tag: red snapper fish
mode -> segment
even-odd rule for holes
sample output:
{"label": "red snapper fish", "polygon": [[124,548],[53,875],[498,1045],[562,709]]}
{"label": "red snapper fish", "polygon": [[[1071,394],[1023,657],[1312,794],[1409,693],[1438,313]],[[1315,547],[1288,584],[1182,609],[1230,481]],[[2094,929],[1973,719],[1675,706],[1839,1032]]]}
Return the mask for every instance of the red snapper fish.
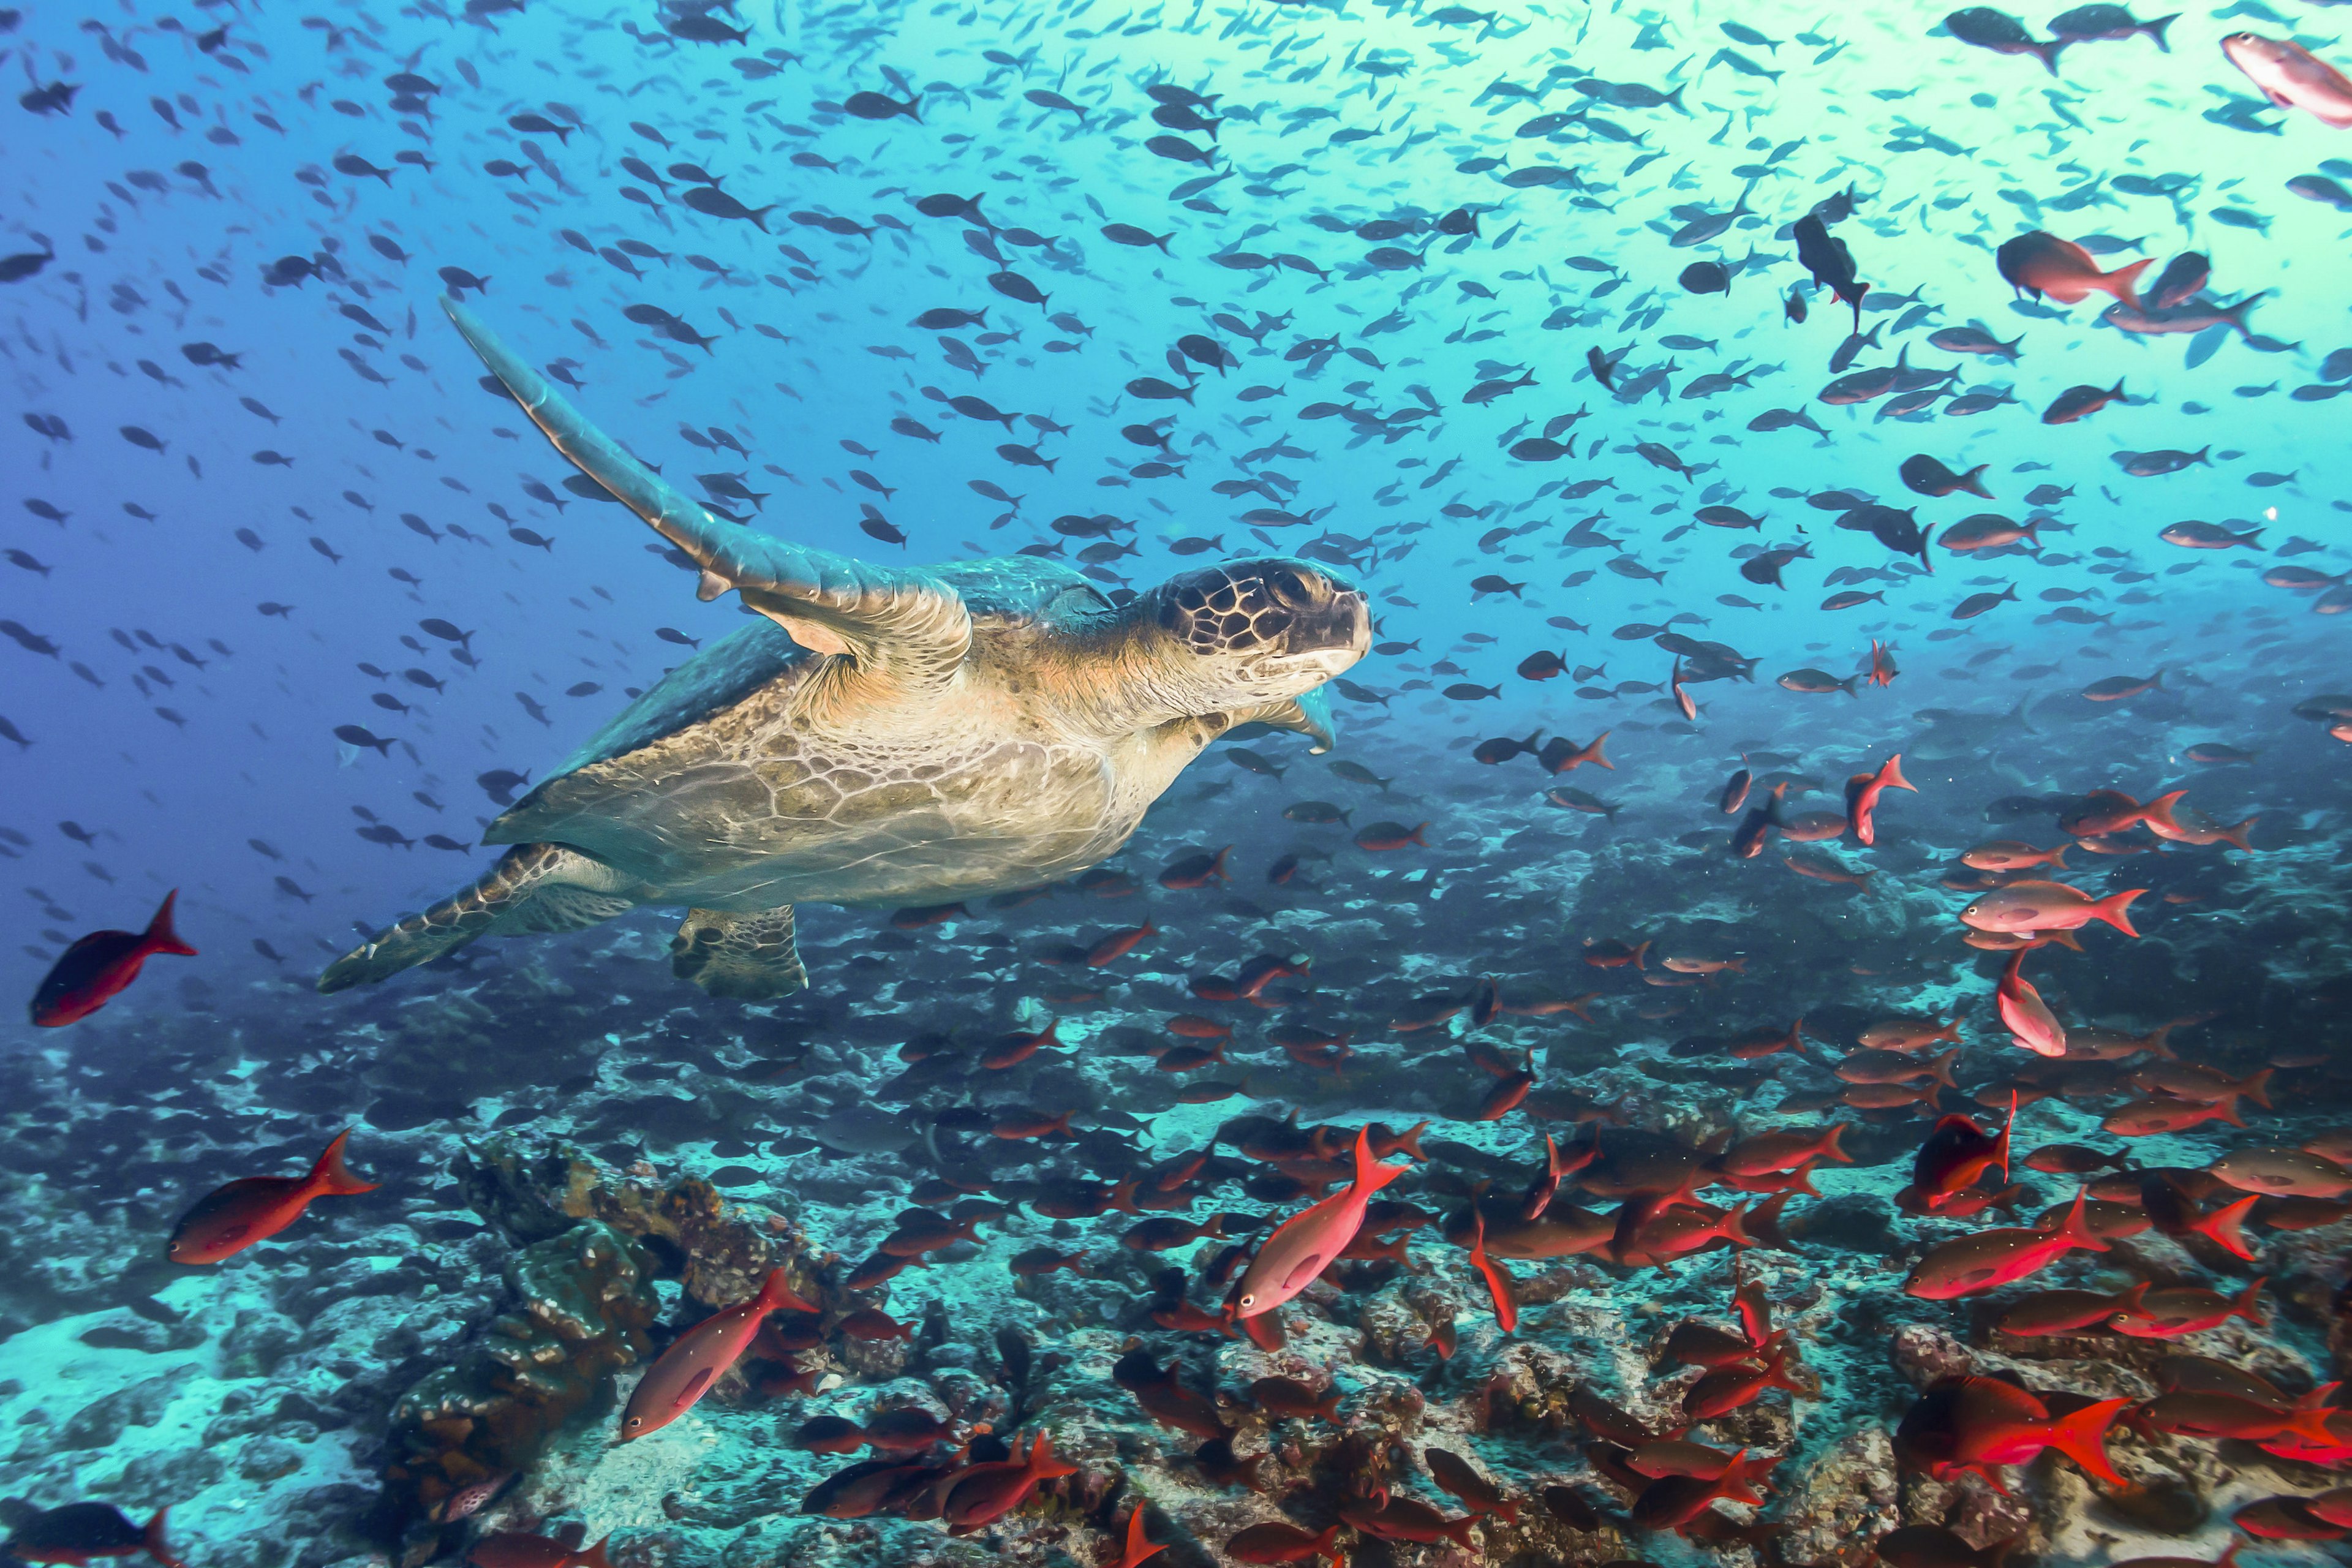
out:
{"label": "red snapper fish", "polygon": [[189,1266],[211,1265],[283,1231],[299,1218],[313,1199],[324,1195],[354,1195],[377,1190],[379,1184],[360,1181],[343,1165],[342,1155],[349,1131],[335,1136],[305,1177],[262,1176],[240,1178],[219,1187],[191,1207],[178,1222],[166,1247],[170,1261]]}
{"label": "red snapper fish", "polygon": [[622,1418],[620,1436],[624,1441],[654,1433],[684,1415],[743,1354],[770,1312],[782,1309],[814,1313],[817,1309],[799,1297],[787,1284],[782,1268],[772,1269],[753,1298],[720,1310],[690,1329],[669,1346],[638,1383]]}
{"label": "red snapper fish", "polygon": [[467,1559],[473,1568],[613,1568],[605,1551],[607,1541],[603,1539],[579,1552],[552,1538],[526,1532],[504,1531],[486,1536],[472,1546]]}
{"label": "red snapper fish", "polygon": [[2090,253],[2079,245],[2039,230],[2005,241],[1995,254],[2000,276],[2019,290],[2039,298],[2045,295],[2064,304],[2077,303],[2093,292],[2105,292],[2137,309],[2141,303],[2135,289],[2138,276],[2155,262],[2153,258],[2144,258],[2110,272],[2102,271]]}
{"label": "red snapper fish", "polygon": [[1865,847],[1874,846],[1875,837],[1874,813],[1883,794],[1888,787],[1916,792],[1916,788],[1903,776],[1900,766],[1901,757],[1898,753],[1890,756],[1874,773],[1851,775],[1846,785],[1846,816],[1855,841]]}
{"label": "red snapper fish", "polygon": [[2027,950],[2021,948],[2012,951],[1997,989],[1997,1008],[2003,1026],[2010,1031],[2015,1043],[2034,1053],[2052,1058],[2065,1056],[2067,1039],[2063,1027],[2042,998],[2037,989],[2021,975],[2021,965]]}
{"label": "red snapper fish", "polygon": [[2352,84],[2340,71],[2314,57],[2308,49],[2291,40],[2273,40],[2248,31],[2227,35],[2221,42],[2224,55],[2276,105],[2283,108],[2302,108],[2332,128],[2352,127]]}
{"label": "red snapper fish", "polygon": [[163,1568],[184,1568],[181,1558],[173,1552],[164,1534],[168,1510],[159,1510],[142,1529],[110,1503],[77,1502],[42,1511],[24,1520],[0,1544],[0,1558],[43,1564],[65,1564],[83,1568],[94,1560],[125,1558],[144,1553]]}
{"label": "red snapper fish", "polygon": [[144,932],[101,930],[75,941],[57,961],[37,988],[30,1008],[31,1022],[37,1026],[57,1027],[71,1024],[99,1010],[137,979],[147,958],[161,953],[196,956],[197,951],[182,941],[173,927],[176,889],[165,898]]}
{"label": "red snapper fish", "polygon": [[1244,1320],[1270,1311],[1297,1296],[1356,1238],[1371,1196],[1411,1169],[1406,1165],[1383,1165],[1374,1161],[1368,1129],[1359,1131],[1354,1149],[1354,1176],[1349,1186],[1290,1217],[1265,1238],[1240,1280],[1231,1313]]}
{"label": "red snapper fish", "polygon": [[1907,1295],[1927,1300],[1950,1300],[1991,1289],[2028,1278],[2073,1249],[2108,1250],[2107,1246],[2092,1228],[2085,1214],[2085,1192],[2079,1192],[2074,1205],[2057,1226],[2051,1228],[2000,1227],[1976,1232],[1933,1247],[1914,1268],[1903,1289]]}
{"label": "red snapper fish", "polygon": [[1994,1471],[2000,1467],[2028,1462],[2046,1448],[2055,1448],[2097,1478],[2119,1488],[2127,1484],[2113,1468],[2105,1451],[2105,1435],[2130,1400],[2117,1398],[2097,1402],[2054,1419],[2040,1399],[2013,1384],[1991,1377],[1946,1376],[1932,1384],[1899,1423],[1894,1442],[1900,1461],[1940,1481],[1973,1470],[2003,1493],[2008,1490]]}

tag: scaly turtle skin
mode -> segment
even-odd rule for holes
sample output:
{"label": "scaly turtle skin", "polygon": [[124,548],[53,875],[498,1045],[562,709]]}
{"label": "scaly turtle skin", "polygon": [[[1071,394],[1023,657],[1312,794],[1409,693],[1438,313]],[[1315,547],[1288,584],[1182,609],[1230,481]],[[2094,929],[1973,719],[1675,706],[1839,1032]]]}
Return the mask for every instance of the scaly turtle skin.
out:
{"label": "scaly turtle skin", "polygon": [[783,994],[807,984],[793,945],[793,905],[807,900],[874,908],[947,902],[1065,878],[1115,853],[1174,777],[1214,738],[1253,721],[1332,741],[1322,684],[1362,657],[1370,635],[1364,595],[1325,569],[1284,557],[1240,561],[1182,574],[1118,607],[1068,567],[1026,555],[908,570],[878,566],[786,542],[713,517],[593,428],[460,304],[442,305],[488,367],[562,454],[626,504],[699,567],[702,600],[733,590],[764,618],[705,649],[654,686],[484,833],[483,842],[517,846],[471,887],[380,933],[326,969],[318,988],[331,993],[434,960],[478,936],[579,930],[644,904],[688,909],[673,945],[673,970],[717,994],[750,998]]}

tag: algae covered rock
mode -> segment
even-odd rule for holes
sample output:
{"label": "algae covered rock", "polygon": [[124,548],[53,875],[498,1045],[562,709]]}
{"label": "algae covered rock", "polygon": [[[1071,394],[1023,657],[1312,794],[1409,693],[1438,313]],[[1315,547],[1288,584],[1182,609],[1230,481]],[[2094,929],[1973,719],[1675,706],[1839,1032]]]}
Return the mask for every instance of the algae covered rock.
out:
{"label": "algae covered rock", "polygon": [[385,1477],[395,1501],[406,1514],[439,1518],[454,1492],[528,1468],[559,1428],[610,1398],[611,1375],[648,1353],[646,1330],[658,1311],[652,1258],[645,1248],[603,1222],[590,1220],[523,1248],[510,1259],[504,1274],[513,1302],[456,1362],[429,1374],[399,1400],[393,1412]]}

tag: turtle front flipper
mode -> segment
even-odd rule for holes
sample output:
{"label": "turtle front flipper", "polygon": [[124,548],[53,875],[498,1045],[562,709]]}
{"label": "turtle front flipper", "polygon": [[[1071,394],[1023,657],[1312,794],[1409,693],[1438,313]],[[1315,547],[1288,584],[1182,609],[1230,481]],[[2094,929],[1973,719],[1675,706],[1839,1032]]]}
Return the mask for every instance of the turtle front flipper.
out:
{"label": "turtle front flipper", "polygon": [[698,597],[709,602],[732,588],[812,652],[848,655],[859,666],[910,688],[937,689],[955,675],[970,646],[972,622],[961,597],[937,577],[921,570],[890,568],[793,544],[717,518],[649,469],[582,416],[537,371],[515,354],[465,305],[445,295],[442,307],[484,363],[563,456],[637,514],[702,569]]}
{"label": "turtle front flipper", "polygon": [[713,995],[741,1000],[763,1000],[805,989],[808,978],[796,951],[793,907],[787,905],[762,911],[737,913],[691,909],[672,942],[673,971],[677,977],[693,982]]}
{"label": "turtle front flipper", "polygon": [[377,983],[399,972],[433,961],[482,935],[564,931],[587,928],[633,908],[635,900],[616,889],[622,879],[610,867],[563,846],[541,843],[512,847],[478,881],[423,912],[407,917],[331,964],[316,982],[319,992],[331,994],[358,984]]}

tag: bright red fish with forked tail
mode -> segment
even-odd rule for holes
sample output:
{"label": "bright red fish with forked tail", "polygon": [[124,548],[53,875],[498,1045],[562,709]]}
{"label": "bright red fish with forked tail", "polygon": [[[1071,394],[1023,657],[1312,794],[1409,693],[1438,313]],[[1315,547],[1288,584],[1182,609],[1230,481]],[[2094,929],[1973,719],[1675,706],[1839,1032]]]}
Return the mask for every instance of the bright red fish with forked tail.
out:
{"label": "bright red fish with forked tail", "polygon": [[240,1178],[219,1187],[194,1205],[178,1222],[166,1247],[171,1261],[192,1266],[210,1265],[283,1231],[299,1218],[314,1198],[326,1195],[354,1195],[377,1190],[378,1184],[359,1181],[343,1165],[342,1153],[349,1131],[336,1136],[304,1177],[265,1176]]}
{"label": "bright red fish with forked tail", "polygon": [[785,1309],[807,1313],[818,1310],[791,1289],[782,1268],[772,1269],[756,1296],[717,1312],[688,1330],[668,1347],[641,1379],[624,1414],[619,1434],[625,1441],[656,1431],[684,1415],[743,1354],[771,1311]]}
{"label": "bright red fish with forked tail", "polygon": [[1899,1423],[1894,1442],[1899,1460],[1937,1480],[1948,1480],[1972,1469],[2000,1490],[2007,1490],[1994,1472],[2000,1467],[2028,1462],[2046,1448],[2056,1448],[2101,1480],[2118,1487],[2126,1484],[2106,1458],[2104,1439],[2129,1400],[2118,1398],[2092,1403],[2062,1417],[2053,1417],[2042,1401],[2020,1387],[1991,1377],[1946,1376],[1932,1384]]}
{"label": "bright red fish with forked tail", "polygon": [[30,1007],[31,1020],[37,1026],[58,1027],[92,1015],[136,980],[147,958],[159,953],[195,956],[198,951],[181,941],[173,926],[176,889],[165,898],[145,931],[100,931],[79,938],[59,957],[37,989]]}

